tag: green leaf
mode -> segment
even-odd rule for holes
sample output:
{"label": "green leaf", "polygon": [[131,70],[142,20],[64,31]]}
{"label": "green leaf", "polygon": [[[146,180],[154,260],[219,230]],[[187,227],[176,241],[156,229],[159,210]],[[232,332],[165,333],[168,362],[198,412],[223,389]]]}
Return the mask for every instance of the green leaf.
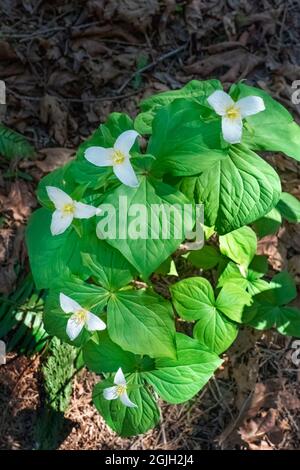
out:
{"label": "green leaf", "polygon": [[[177,229],[180,229],[177,218],[172,215],[174,207],[172,205],[182,208],[184,204],[188,202],[184,196],[173,188],[160,182],[150,181],[143,177],[138,188],[133,188],[123,185],[116,189],[104,200],[104,204],[111,204],[115,209],[116,213],[115,224],[116,222],[116,235],[106,239],[107,243],[118,249],[121,253],[136,269],[145,279],[160,266],[164,260],[174,252],[183,240],[185,236],[183,228],[179,232],[180,238],[177,238]],[[154,224],[150,224],[154,211],[153,212],[154,205],[161,208],[161,212],[162,216],[154,218],[157,222],[157,227],[154,231]],[[140,213],[130,214],[131,207],[137,204],[144,210]],[[104,230],[100,230],[98,225],[97,231],[99,237]],[[161,238],[165,228],[166,234],[165,239]],[[102,227],[107,219],[104,217],[101,223]],[[115,222],[110,219],[109,220],[110,227]],[[168,220],[167,225],[163,220]],[[120,206],[120,202],[125,204]],[[151,233],[153,228],[154,234]],[[168,234],[168,226],[170,230]]]}
{"label": "green leaf", "polygon": [[282,222],[282,218],[280,212],[277,208],[273,208],[271,211],[262,218],[254,222],[253,226],[259,238],[262,238],[270,234],[275,234],[278,230],[280,227]]}
{"label": "green leaf", "polygon": [[93,401],[97,409],[110,427],[122,437],[126,437],[133,436],[144,433],[157,424],[160,418],[160,412],[154,399],[148,388],[144,386],[138,374],[132,374],[127,378],[127,382],[133,386],[131,390],[128,387],[128,394],[131,401],[135,403],[138,407],[132,408],[124,406],[118,399],[114,400],[106,400],[103,396],[103,389],[114,385],[111,379],[105,380],[99,383],[94,387],[93,394]]}
{"label": "green leaf", "polygon": [[217,309],[223,313],[230,319],[238,323],[243,323],[243,321],[245,306],[249,306],[251,303],[251,295],[249,294],[242,288],[235,283],[231,282],[224,283],[224,285],[216,300],[215,304]]}
{"label": "green leaf", "polygon": [[200,277],[193,277],[191,278],[185,279],[175,284],[170,288],[175,308],[182,318],[189,321],[197,320],[201,314],[213,314],[215,309],[214,304],[215,299],[213,290],[211,285],[207,279]]}
{"label": "green leaf", "polygon": [[142,112],[137,117],[134,124],[136,130],[142,134],[151,134],[152,128],[152,122],[157,111],[162,107],[168,105],[177,99],[191,99],[196,102],[203,105],[207,105],[207,97],[213,93],[216,89],[222,89],[221,83],[217,80],[213,80],[201,81],[193,80],[180,89],[161,93],[152,96],[141,102],[141,108]]}
{"label": "green leaf", "polygon": [[238,334],[238,325],[232,322],[224,315],[216,310],[210,314],[205,313],[201,316],[195,325],[193,331],[193,335],[199,342],[201,344],[217,354],[220,354],[229,348],[236,338]]}
{"label": "green leaf", "polygon": [[222,257],[220,253],[217,250],[217,249],[210,245],[206,245],[200,250],[189,252],[188,259],[195,267],[207,270],[211,269],[217,266],[220,261]]}
{"label": "green leaf", "polygon": [[0,123],[0,154],[10,159],[16,157],[23,157],[25,158],[33,156],[35,152],[33,147],[29,143],[22,135],[8,128],[4,125]]}
{"label": "green leaf", "polygon": [[219,161],[210,169],[203,172],[198,178],[196,184],[196,201],[204,203],[205,211],[205,224],[209,226],[215,226],[215,230],[222,235],[251,223],[267,214],[277,203],[281,194],[281,186],[279,177],[272,167],[256,154],[245,147],[238,144],[230,147],[228,157]]}
{"label": "green leaf", "polygon": [[221,253],[237,263],[245,267],[248,267],[254,256],[257,248],[257,240],[255,232],[249,227],[245,226],[238,229],[229,233],[219,237],[220,249]]}
{"label": "green leaf", "polygon": [[46,190],[46,186],[52,186],[60,188],[72,197],[72,194],[75,190],[77,185],[70,175],[70,167],[73,163],[71,162],[61,167],[57,168],[57,169],[43,177],[40,181],[38,187],[37,194],[39,202],[46,207],[53,210],[53,204],[49,198]]}
{"label": "green leaf", "polygon": [[230,89],[230,93],[236,100],[250,95],[259,96],[264,100],[266,109],[262,112],[253,115],[246,118],[247,124],[243,132],[243,142],[251,148],[255,150],[278,151],[282,152],[295,159],[300,161],[300,127],[294,122],[291,114],[280,104],[274,100],[269,94],[258,88],[247,86],[241,82]]}
{"label": "green leaf", "polygon": [[221,127],[220,120],[213,120],[203,121],[202,116],[211,112],[208,108],[204,108],[196,102],[183,100],[176,100],[166,107],[159,110],[153,122],[153,133],[149,142],[147,152],[155,156],[156,160],[154,161],[152,171],[159,176],[168,173],[177,176],[182,176],[193,175],[210,168],[227,157],[227,152],[221,149]]}
{"label": "green leaf", "polygon": [[286,272],[281,272],[275,276],[269,284],[268,288],[254,297],[255,302],[250,310],[250,317],[249,324],[258,329],[264,329],[276,327],[281,334],[291,334],[295,336],[300,336],[299,321],[300,311],[292,307],[286,307],[285,305],[295,299],[297,295],[296,287],[292,277]]}
{"label": "green leaf", "polygon": [[177,351],[177,359],[159,358],[155,360],[155,369],[147,372],[143,373],[143,377],[152,385],[161,398],[170,403],[175,404],[185,402],[191,398],[202,389],[211,377],[216,369],[221,365],[222,361],[217,355],[205,349],[198,341],[178,332],[176,335]]}
{"label": "green leaf", "polygon": [[89,239],[86,242],[86,246],[82,246],[82,250],[88,250],[85,252],[81,253],[83,265],[88,268],[91,276],[106,289],[111,291],[119,289],[127,285],[133,278],[133,274],[134,270],[127,260],[123,257],[121,253],[104,241],[98,239],[94,233],[89,235]]}
{"label": "green leaf", "polygon": [[300,202],[297,198],[290,194],[285,192],[283,192],[279,201],[277,205],[278,210],[284,218],[290,222],[295,223],[299,223],[300,221]]}
{"label": "green leaf", "polygon": [[193,277],[180,281],[171,287],[172,300],[178,313],[183,319],[190,320],[198,320],[194,328],[194,335],[202,345],[206,346],[210,350],[220,354],[230,346],[237,336],[238,330],[238,326],[217,309],[213,290],[210,284],[205,278],[197,277]]}
{"label": "green leaf", "polygon": [[267,271],[268,266],[267,262],[267,258],[264,256],[255,255],[253,259],[248,268],[248,269],[237,265],[233,262],[228,262],[220,273],[219,275],[217,287],[223,287],[227,282],[232,282],[242,289],[246,290],[249,294],[253,295],[266,289],[269,285],[264,281],[260,279]]}
{"label": "green leaf", "polygon": [[268,268],[268,259],[266,256],[262,255],[255,255],[249,266],[248,271],[247,279],[250,280],[255,280],[261,278],[267,272]]}
{"label": "green leaf", "polygon": [[80,254],[80,240],[75,231],[70,228],[60,235],[53,236],[50,231],[52,212],[46,209],[42,208],[34,212],[29,221],[26,232],[26,242],[28,250],[31,269],[35,283],[38,289],[49,288],[60,277],[67,275],[69,271],[84,276]]}
{"label": "green leaf", "polygon": [[287,304],[296,298],[297,294],[297,291],[294,279],[288,272],[284,271],[274,276],[271,283],[272,295],[267,297],[272,301],[274,305],[283,305]]}
{"label": "green leaf", "polygon": [[300,337],[300,310],[296,308],[292,307],[284,307],[280,309],[280,316],[276,320],[277,330],[282,334],[291,336]]}
{"label": "green leaf", "polygon": [[170,303],[157,295],[139,290],[139,291],[130,290],[117,292],[111,296],[108,306],[108,331],[111,339],[125,350],[138,354],[147,355],[151,357],[172,357],[176,354],[175,347],[175,328],[173,315]]}
{"label": "green leaf", "polygon": [[79,279],[73,276],[62,280],[57,280],[57,286],[51,290],[47,298],[45,307],[44,318],[45,327],[48,333],[58,337],[62,340],[76,346],[80,346],[89,339],[92,333],[85,328],[82,331],[78,337],[73,341],[70,340],[66,333],[67,322],[71,315],[72,314],[65,314],[60,306],[59,296],[61,292],[79,303],[84,308],[99,316],[101,315],[108,302],[109,294],[106,290],[101,287],[85,283]]}
{"label": "green leaf", "polygon": [[129,351],[125,351],[118,345],[111,340],[106,329],[104,330],[92,336],[92,337],[83,347],[83,353],[84,361],[89,369],[98,374],[110,372],[116,372],[121,367],[124,373],[135,372],[137,368],[139,357]]}

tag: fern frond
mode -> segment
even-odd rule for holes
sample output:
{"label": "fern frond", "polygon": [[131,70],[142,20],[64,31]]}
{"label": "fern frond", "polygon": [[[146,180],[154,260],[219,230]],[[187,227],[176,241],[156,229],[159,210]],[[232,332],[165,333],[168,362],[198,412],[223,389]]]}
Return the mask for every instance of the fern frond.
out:
{"label": "fern frond", "polygon": [[25,138],[20,134],[8,128],[2,124],[0,124],[0,153],[7,158],[21,157],[25,158],[30,157],[34,154],[34,149]]}

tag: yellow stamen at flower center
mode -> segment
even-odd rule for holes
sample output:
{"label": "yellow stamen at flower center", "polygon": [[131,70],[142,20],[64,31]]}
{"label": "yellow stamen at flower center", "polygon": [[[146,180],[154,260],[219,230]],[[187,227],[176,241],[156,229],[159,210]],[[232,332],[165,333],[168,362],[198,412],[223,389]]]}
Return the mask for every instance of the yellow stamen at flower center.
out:
{"label": "yellow stamen at flower center", "polygon": [[62,211],[65,215],[69,215],[74,213],[75,207],[73,203],[68,203],[63,206]]}
{"label": "yellow stamen at flower center", "polygon": [[117,385],[116,390],[118,396],[120,396],[126,392],[126,385],[124,385],[120,384],[122,385]]}
{"label": "yellow stamen at flower center", "polygon": [[231,105],[226,111],[226,117],[233,120],[238,118],[239,116],[240,118],[240,112],[239,108],[234,105]]}
{"label": "yellow stamen at flower center", "polygon": [[81,310],[76,311],[74,315],[74,318],[77,323],[81,324],[86,322],[87,316],[87,310],[83,309],[79,309]]}
{"label": "yellow stamen at flower center", "polygon": [[122,164],[125,160],[125,156],[123,152],[119,150],[114,150],[113,155],[113,163],[116,164]]}

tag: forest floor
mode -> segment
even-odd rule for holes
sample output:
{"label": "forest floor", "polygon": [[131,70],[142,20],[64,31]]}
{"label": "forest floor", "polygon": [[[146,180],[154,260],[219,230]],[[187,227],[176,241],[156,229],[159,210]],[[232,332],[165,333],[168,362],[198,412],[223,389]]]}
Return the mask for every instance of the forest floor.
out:
{"label": "forest floor", "polygon": [[[261,87],[290,109],[298,123],[300,119],[300,106],[291,103],[292,83],[300,77],[300,6],[298,0],[228,1],[172,0],[112,0],[66,1],[0,0],[0,79],[5,81],[7,90],[7,108],[1,110],[3,122],[26,136],[38,152],[33,159],[9,160],[0,157],[0,292],[5,295],[13,292],[29,270],[23,234],[28,218],[37,205],[35,189],[41,177],[69,160],[80,143],[113,111],[125,112],[133,116],[137,114],[139,101],[154,93],[180,87],[192,79],[220,78],[226,88],[233,82],[244,79],[249,83]],[[68,432],[58,448],[70,449],[300,449],[300,372],[292,361],[293,339],[280,336],[273,332],[260,334],[241,330],[237,343],[224,355],[224,365],[198,397],[183,405],[174,406],[163,404],[161,425],[144,435],[130,439],[121,439],[108,429],[91,402],[91,390],[97,378],[94,374],[82,370],[75,378],[71,403],[67,413]],[[39,355],[29,358],[10,353],[6,366],[0,366],[0,449],[30,449],[35,447],[33,430],[40,401]],[[288,268],[300,286],[300,226],[285,224],[276,235],[266,237],[259,242],[259,252],[268,255],[271,269],[275,272]],[[266,157],[280,174],[283,188],[300,198],[299,164],[277,153]]]}

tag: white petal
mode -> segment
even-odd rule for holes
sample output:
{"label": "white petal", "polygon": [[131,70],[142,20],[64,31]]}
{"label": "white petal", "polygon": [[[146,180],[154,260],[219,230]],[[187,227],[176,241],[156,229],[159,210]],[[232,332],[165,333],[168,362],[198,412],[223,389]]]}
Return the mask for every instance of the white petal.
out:
{"label": "white petal", "polygon": [[224,140],[232,144],[238,143],[241,142],[242,134],[242,122],[241,118],[233,119],[222,117],[222,132]]}
{"label": "white petal", "polygon": [[116,385],[111,387],[105,388],[103,391],[103,395],[106,400],[113,400],[117,398],[118,398],[117,389]]}
{"label": "white petal", "polygon": [[264,110],[265,110],[265,106],[264,102],[262,98],[257,96],[249,96],[239,100],[236,104],[239,108],[241,113],[242,118],[252,115],[253,115]]}
{"label": "white petal", "polygon": [[207,98],[208,103],[210,104],[217,114],[221,115],[221,116],[225,115],[227,109],[235,103],[232,99],[228,94],[221,90],[218,90],[213,93]]}
{"label": "white petal", "polygon": [[93,206],[79,202],[74,202],[75,207],[74,216],[76,218],[82,219],[86,219],[95,216],[93,215],[99,214],[99,209]]}
{"label": "white petal", "polygon": [[133,407],[137,407],[137,405],[130,400],[126,392],[124,392],[121,396],[120,394],[120,399],[121,401],[125,406],[133,408]]}
{"label": "white petal", "polygon": [[114,383],[117,385],[126,385],[126,381],[125,377],[121,368],[119,368],[115,375],[114,379]]}
{"label": "white petal", "polygon": [[61,189],[51,186],[46,186],[46,190],[48,195],[50,199],[54,204],[57,209],[61,209],[65,204],[70,204],[73,202],[71,197]]}
{"label": "white petal", "polygon": [[62,293],[61,292],[59,298],[60,302],[60,306],[65,313],[73,313],[81,309],[82,308],[76,301],[72,299],[68,296]]}
{"label": "white petal", "polygon": [[75,340],[79,335],[81,332],[84,326],[84,322],[78,322],[77,318],[72,316],[71,317],[68,321],[67,324],[66,332],[71,341]]}
{"label": "white petal", "polygon": [[133,146],[136,139],[139,135],[135,130],[128,130],[119,135],[119,136],[116,140],[114,145],[114,149],[119,150],[127,156],[129,156],[129,152],[132,147]]}
{"label": "white petal", "polygon": [[89,331],[103,330],[106,328],[106,324],[98,317],[94,314],[90,312],[88,312],[87,315],[86,326]]}
{"label": "white petal", "polygon": [[129,159],[126,159],[124,163],[120,164],[114,165],[113,170],[117,178],[124,184],[131,187],[138,187],[139,183],[132,166]]}
{"label": "white petal", "polygon": [[55,210],[52,215],[51,225],[50,228],[52,235],[57,235],[61,234],[69,227],[72,222],[73,218],[73,214],[65,214],[59,210]]}
{"label": "white petal", "polygon": [[111,148],[107,148],[99,147],[93,146],[95,147],[89,147],[85,152],[85,158],[91,163],[97,166],[101,167],[112,166],[113,162],[112,161],[112,157],[113,149]]}

